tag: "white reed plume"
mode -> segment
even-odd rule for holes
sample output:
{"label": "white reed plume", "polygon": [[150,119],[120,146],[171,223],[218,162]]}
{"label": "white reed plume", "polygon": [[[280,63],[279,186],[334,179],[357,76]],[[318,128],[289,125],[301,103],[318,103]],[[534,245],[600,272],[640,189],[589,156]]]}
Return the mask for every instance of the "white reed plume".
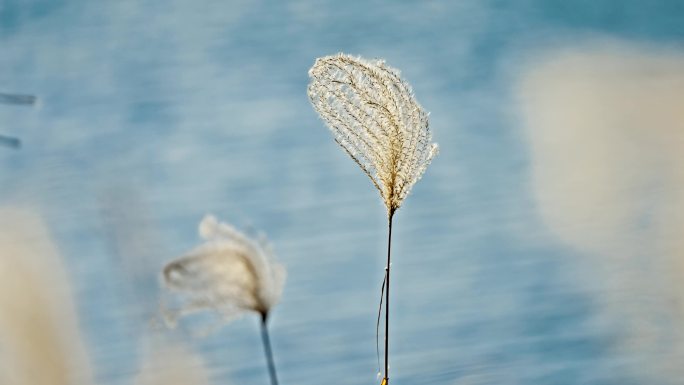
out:
{"label": "white reed plume", "polygon": [[167,319],[173,321],[176,317],[203,310],[214,310],[227,320],[251,311],[258,313],[261,317],[262,338],[272,383],[277,385],[277,380],[267,327],[267,321],[270,310],[280,300],[286,275],[284,267],[275,261],[272,251],[265,239],[252,239],[228,224],[219,222],[214,216],[208,215],[199,224],[199,235],[205,241],[186,255],[168,264],[163,270],[163,277],[166,287],[182,297],[183,304],[177,312],[167,312]]}
{"label": "white reed plume", "polygon": [[311,81],[308,87],[308,94],[313,106],[330,129],[336,141],[369,177],[379,192],[387,209],[389,229],[386,274],[382,285],[385,296],[385,359],[383,384],[388,383],[388,373],[390,258],[392,223],[393,216],[438,151],[438,146],[432,141],[427,112],[418,104],[409,85],[399,77],[399,71],[385,64],[383,60],[368,60],[339,53],[335,55],[318,58],[309,72]]}
{"label": "white reed plume", "polygon": [[365,172],[379,191],[390,215],[399,208],[413,186],[421,177],[432,159],[438,153],[438,146],[432,140],[428,120],[428,113],[418,104],[409,85],[399,77],[399,71],[387,65],[381,60],[370,61],[343,54],[338,54],[317,59],[309,72],[311,80],[308,89],[308,95],[314,107],[331,130],[336,141]]}

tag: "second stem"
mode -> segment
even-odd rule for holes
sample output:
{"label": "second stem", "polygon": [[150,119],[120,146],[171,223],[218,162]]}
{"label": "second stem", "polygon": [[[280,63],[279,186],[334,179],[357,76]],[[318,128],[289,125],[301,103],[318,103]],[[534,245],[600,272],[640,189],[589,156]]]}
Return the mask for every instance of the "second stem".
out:
{"label": "second stem", "polygon": [[261,322],[261,332],[268,369],[271,381],[271,385],[278,385],[276,371],[269,337],[267,323],[268,313],[262,313]]}

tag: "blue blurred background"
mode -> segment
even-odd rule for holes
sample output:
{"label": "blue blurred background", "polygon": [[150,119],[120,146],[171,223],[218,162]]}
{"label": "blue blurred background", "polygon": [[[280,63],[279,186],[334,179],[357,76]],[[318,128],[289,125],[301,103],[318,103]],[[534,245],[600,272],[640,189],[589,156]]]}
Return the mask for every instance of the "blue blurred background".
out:
{"label": "blue blurred background", "polygon": [[[211,384],[258,384],[267,382],[255,315],[242,318],[206,338],[194,338],[188,327],[163,332],[156,324],[159,272],[164,263],[198,244],[196,227],[204,214],[266,233],[289,273],[283,300],[272,317],[272,338],[282,384],[359,384],[376,382],[375,320],[383,272],[386,229],[385,209],[370,182],[337,145],[306,99],[307,71],[317,57],[339,52],[385,58],[413,87],[417,98],[431,114],[431,127],[441,151],[394,219],[391,369],[394,384],[684,384],[682,325],[681,257],[680,230],[684,230],[684,186],[681,167],[684,84],[684,4],[680,1],[318,1],[158,1],[0,0],[0,92],[35,94],[40,99],[36,108],[0,104],[0,134],[21,138],[21,149],[0,147],[0,205],[38,213],[56,246],[72,291],[78,329],[92,377],[82,383],[129,384],[138,378],[155,335],[163,334],[183,345],[205,367]],[[0,255],[12,267],[14,253]]]}

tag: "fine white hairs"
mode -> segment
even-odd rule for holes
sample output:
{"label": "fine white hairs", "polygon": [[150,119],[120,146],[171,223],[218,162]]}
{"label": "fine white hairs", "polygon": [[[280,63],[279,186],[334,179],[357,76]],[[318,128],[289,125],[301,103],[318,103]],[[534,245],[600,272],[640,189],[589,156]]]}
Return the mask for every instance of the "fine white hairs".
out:
{"label": "fine white hairs", "polygon": [[398,70],[389,66],[382,60],[368,60],[340,53],[335,55],[318,58],[309,72],[311,81],[308,87],[308,95],[313,106],[331,131],[335,140],[360,167],[366,173],[380,193],[390,216],[399,208],[413,186],[421,177],[438,150],[437,144],[433,143],[428,121],[428,114],[415,99],[410,85],[400,78]]}
{"label": "fine white hairs", "polygon": [[173,323],[177,317],[203,310],[215,310],[227,321],[246,312],[252,311],[266,317],[271,309],[280,299],[283,289],[286,274],[283,266],[275,261],[271,248],[264,238],[252,239],[229,224],[220,222],[213,215],[206,215],[199,225],[199,234],[204,242],[185,255],[165,266],[163,270],[163,280],[167,288],[182,297],[182,306],[175,312],[166,310],[167,321]]}
{"label": "fine white hairs", "polygon": [[206,215],[199,225],[199,234],[204,242],[184,256],[168,264],[163,270],[163,277],[166,287],[184,297],[181,307],[174,312],[165,310],[167,323],[172,323],[181,316],[203,310],[214,310],[227,321],[246,312],[257,312],[261,317],[261,333],[268,370],[272,385],[278,385],[277,375],[267,325],[270,310],[281,299],[286,273],[284,267],[276,262],[270,246],[264,237],[253,239],[228,224],[220,222],[212,215]]}

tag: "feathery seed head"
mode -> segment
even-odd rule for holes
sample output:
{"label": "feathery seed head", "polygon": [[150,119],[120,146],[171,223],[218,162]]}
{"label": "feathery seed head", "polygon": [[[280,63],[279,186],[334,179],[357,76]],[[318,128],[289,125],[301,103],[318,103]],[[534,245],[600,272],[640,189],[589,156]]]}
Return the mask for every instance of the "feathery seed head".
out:
{"label": "feathery seed head", "polygon": [[199,234],[204,242],[184,256],[166,265],[163,271],[163,281],[167,288],[183,297],[181,307],[176,311],[166,311],[167,321],[173,323],[179,316],[203,310],[215,310],[228,320],[247,311],[253,311],[265,316],[280,299],[284,284],[286,273],[284,267],[275,261],[269,246],[264,241],[250,238],[227,223],[219,222],[214,216],[206,215],[199,225]]}
{"label": "feathery seed head", "polygon": [[400,78],[399,71],[385,64],[384,60],[369,60],[340,53],[316,59],[309,73],[311,81],[308,87],[308,95],[314,108],[330,129],[336,141],[369,177],[380,193],[390,216],[399,208],[413,186],[421,177],[437,152],[437,145],[432,140],[428,122],[428,113],[416,102],[411,86]]}

